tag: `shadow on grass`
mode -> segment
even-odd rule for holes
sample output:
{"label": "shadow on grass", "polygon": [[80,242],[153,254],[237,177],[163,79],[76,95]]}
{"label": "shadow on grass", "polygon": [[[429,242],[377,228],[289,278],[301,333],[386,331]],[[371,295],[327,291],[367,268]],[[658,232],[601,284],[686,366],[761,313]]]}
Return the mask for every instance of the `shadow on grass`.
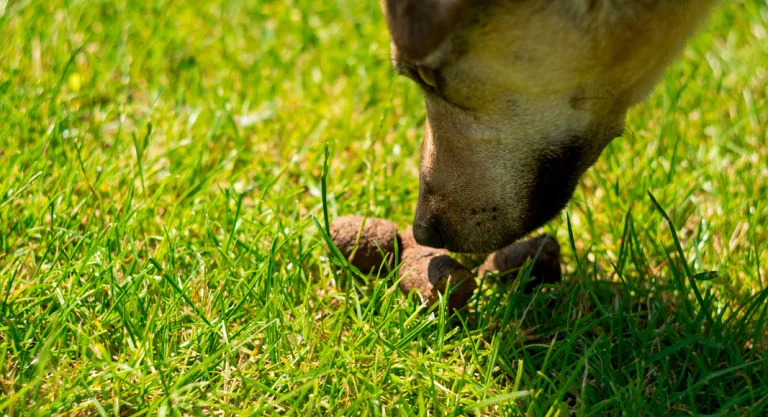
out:
{"label": "shadow on grass", "polygon": [[529,379],[524,386],[531,387],[536,396],[529,404],[538,415],[547,411],[554,402],[565,412],[586,415],[642,414],[659,415],[677,414],[764,415],[768,409],[768,362],[765,358],[767,343],[764,323],[768,306],[768,288],[739,304],[720,302],[710,290],[705,291],[700,305],[683,284],[665,287],[656,282],[645,282],[643,288],[626,282],[618,283],[574,278],[530,294],[501,285],[480,295],[478,309],[467,317],[475,328],[502,336],[498,362],[510,380],[515,380],[516,364],[522,364]]}

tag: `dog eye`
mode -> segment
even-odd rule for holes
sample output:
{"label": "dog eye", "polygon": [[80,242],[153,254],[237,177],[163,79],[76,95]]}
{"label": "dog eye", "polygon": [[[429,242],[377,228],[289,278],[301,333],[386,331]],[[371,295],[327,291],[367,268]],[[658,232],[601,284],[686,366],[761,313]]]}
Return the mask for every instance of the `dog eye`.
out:
{"label": "dog eye", "polygon": [[435,74],[434,70],[430,69],[431,68],[418,67],[417,72],[420,79],[427,85],[433,88],[436,88],[436,83]]}

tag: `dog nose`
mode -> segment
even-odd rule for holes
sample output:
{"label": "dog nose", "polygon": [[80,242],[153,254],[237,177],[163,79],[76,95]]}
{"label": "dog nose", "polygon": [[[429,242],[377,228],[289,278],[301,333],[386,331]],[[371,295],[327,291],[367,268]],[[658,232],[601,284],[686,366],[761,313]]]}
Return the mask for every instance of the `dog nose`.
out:
{"label": "dog nose", "polygon": [[413,224],[413,234],[417,243],[421,245],[436,248],[444,248],[445,244],[440,229],[438,220],[433,215],[425,219],[419,219],[418,215]]}

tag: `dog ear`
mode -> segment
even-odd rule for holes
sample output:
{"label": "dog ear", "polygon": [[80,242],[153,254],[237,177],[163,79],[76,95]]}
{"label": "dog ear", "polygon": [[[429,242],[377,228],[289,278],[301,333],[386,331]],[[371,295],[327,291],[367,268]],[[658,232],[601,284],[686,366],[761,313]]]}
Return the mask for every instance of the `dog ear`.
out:
{"label": "dog ear", "polygon": [[453,27],[462,8],[468,0],[384,0],[387,22],[393,40],[399,51],[409,58],[417,60],[422,59],[439,46]]}

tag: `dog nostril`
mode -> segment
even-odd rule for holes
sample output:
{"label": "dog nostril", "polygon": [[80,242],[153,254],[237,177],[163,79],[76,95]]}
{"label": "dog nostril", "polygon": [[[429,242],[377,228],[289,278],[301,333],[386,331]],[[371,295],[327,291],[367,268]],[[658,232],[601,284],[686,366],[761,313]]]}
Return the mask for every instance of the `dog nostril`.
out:
{"label": "dog nostril", "polygon": [[424,222],[415,221],[413,225],[413,232],[416,242],[421,245],[436,248],[444,248],[445,245],[437,220],[433,217]]}

